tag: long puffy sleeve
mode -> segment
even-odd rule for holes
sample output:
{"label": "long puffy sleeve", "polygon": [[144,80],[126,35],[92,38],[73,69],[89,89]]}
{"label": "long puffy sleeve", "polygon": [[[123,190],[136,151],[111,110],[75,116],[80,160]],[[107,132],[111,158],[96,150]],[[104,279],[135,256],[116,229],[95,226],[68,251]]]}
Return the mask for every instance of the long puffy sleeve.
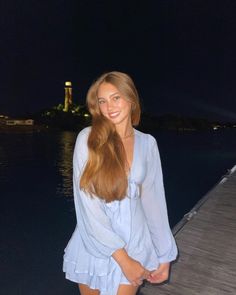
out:
{"label": "long puffy sleeve", "polygon": [[105,214],[104,207],[104,201],[94,195],[92,197],[80,189],[80,178],[86,162],[88,155],[87,140],[89,131],[87,127],[78,135],[74,151],[73,160],[73,181],[74,199],[76,212],[77,222],[80,234],[87,251],[92,255],[98,258],[106,258],[112,255],[116,250],[125,247],[125,242],[113,231],[109,217]]}
{"label": "long puffy sleeve", "polygon": [[160,262],[161,263],[169,262],[175,260],[177,255],[177,249],[176,244],[171,231],[169,224],[168,217],[163,180],[162,170],[159,152],[157,144],[155,138],[148,134],[148,144],[147,173],[144,181],[142,187],[142,194],[141,198],[143,207],[154,246]]}

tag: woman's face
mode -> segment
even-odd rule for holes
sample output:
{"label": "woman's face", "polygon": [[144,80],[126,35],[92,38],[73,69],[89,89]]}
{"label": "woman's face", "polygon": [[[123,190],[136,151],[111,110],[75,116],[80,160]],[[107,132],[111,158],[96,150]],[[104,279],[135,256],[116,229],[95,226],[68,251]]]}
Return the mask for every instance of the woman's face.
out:
{"label": "woman's face", "polygon": [[113,84],[108,83],[104,82],[99,86],[98,91],[98,102],[99,108],[102,114],[116,125],[120,125],[124,124],[125,126],[129,121],[131,125],[131,109],[132,103],[125,98]]}

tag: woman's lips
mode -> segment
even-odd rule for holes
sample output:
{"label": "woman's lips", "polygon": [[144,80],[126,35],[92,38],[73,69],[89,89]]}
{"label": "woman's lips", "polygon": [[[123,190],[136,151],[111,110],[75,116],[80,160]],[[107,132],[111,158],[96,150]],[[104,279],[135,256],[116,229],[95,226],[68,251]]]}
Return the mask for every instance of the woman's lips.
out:
{"label": "woman's lips", "polygon": [[120,112],[110,112],[112,113],[108,113],[108,116],[111,118],[115,118],[119,116]]}

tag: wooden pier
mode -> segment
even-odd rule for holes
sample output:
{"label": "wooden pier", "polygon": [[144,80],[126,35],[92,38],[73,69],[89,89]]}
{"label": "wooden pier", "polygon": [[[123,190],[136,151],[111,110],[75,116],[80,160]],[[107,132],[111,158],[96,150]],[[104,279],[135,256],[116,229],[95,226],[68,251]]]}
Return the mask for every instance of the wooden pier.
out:
{"label": "wooden pier", "polygon": [[177,263],[173,264],[169,283],[161,285],[152,285],[147,282],[138,294],[143,295],[213,295],[236,294],[236,165],[229,172],[184,218],[173,230],[179,249],[179,258]]}

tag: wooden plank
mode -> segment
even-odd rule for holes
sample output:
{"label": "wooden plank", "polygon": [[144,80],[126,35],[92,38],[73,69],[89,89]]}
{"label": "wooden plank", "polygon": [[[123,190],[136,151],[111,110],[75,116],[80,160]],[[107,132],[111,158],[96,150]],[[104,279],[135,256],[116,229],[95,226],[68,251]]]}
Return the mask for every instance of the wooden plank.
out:
{"label": "wooden plank", "polygon": [[236,172],[234,167],[215,188],[209,192],[197,206],[191,210],[192,214],[190,220],[181,221],[182,227],[178,225],[175,236],[179,250],[179,258],[177,263],[173,264],[171,274],[171,278],[169,283],[164,285],[153,285],[146,283],[139,293],[141,295],[165,295],[169,294],[174,295],[213,295],[236,294]]}

